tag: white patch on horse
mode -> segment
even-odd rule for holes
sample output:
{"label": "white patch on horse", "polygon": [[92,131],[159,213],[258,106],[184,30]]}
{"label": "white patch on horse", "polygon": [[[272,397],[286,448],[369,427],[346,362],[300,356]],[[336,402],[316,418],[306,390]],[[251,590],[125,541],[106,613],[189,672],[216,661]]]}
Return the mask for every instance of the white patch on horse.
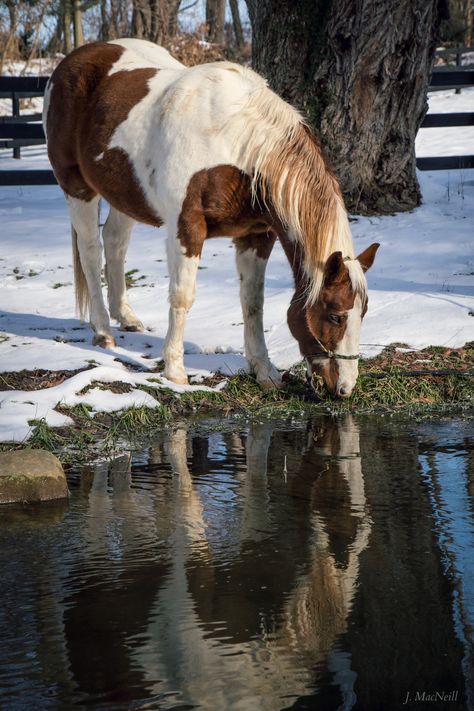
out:
{"label": "white patch on horse", "polygon": [[109,44],[114,44],[123,47],[125,51],[113,66],[109,72],[109,76],[120,71],[129,71],[140,68],[156,68],[185,69],[184,65],[172,57],[166,49],[150,42],[133,38],[126,38],[109,41]]}
{"label": "white patch on horse", "polygon": [[100,154],[96,156],[94,160],[97,162],[101,161],[102,160],[104,156],[104,152],[101,152]]}
{"label": "white patch on horse", "polygon": [[181,243],[177,237],[176,218],[168,229],[167,248],[168,264],[170,280],[169,291],[169,299],[170,303],[168,329],[163,348],[163,356],[165,363],[164,376],[175,383],[184,383],[188,382],[183,360],[184,356],[184,347],[183,343],[185,326],[187,314],[194,301],[196,286],[196,276],[200,257],[187,257]]}
{"label": "white patch on horse", "polygon": [[47,84],[45,89],[43,102],[42,121],[43,128],[45,135],[47,141],[47,117],[49,109],[53,87],[53,83],[50,79]]}
{"label": "white patch on horse", "polygon": [[281,383],[281,377],[278,371],[270,361],[265,341],[263,324],[264,283],[267,260],[257,256],[256,250],[248,249],[244,251],[237,250],[236,256],[237,266],[241,282],[240,293],[241,303],[244,322],[244,339],[245,355],[251,369],[255,374],[260,385],[265,388],[279,387]]}
{"label": "white patch on horse", "polygon": [[[175,70],[166,66],[148,81],[149,93],[131,109],[126,119],[115,130],[108,145],[108,149],[119,148],[126,153],[133,166],[148,203],[152,205],[166,223],[180,212],[191,177],[197,172],[225,164],[233,165],[242,170],[248,165],[243,136],[247,136],[248,106],[250,97],[257,85],[254,77],[258,77],[258,86],[265,82],[251,71],[237,70],[230,63],[223,62]],[[150,159],[156,178],[150,185]],[[112,71],[124,60],[122,56],[114,66]],[[221,79],[218,91],[216,87],[216,79]],[[265,131],[261,129],[262,141]]]}
{"label": "white patch on horse", "polygon": [[354,293],[359,294],[365,299],[367,294],[367,283],[365,275],[360,262],[356,259],[350,259],[345,262],[345,264],[348,270],[351,283]]}
{"label": "white patch on horse", "polygon": [[123,330],[134,331],[143,331],[144,327],[131,308],[128,301],[124,271],[124,263],[134,221],[122,213],[111,207],[103,229],[102,235],[106,259],[106,267],[105,271],[108,288],[108,297],[110,316],[118,321]]}
{"label": "white patch on horse", "polygon": [[[359,294],[355,297],[354,307],[347,312],[347,319],[346,330],[342,339],[336,347],[336,353],[343,355],[358,355],[359,351],[359,346],[362,312],[362,300]],[[343,396],[349,396],[351,393],[356,383],[358,375],[358,359],[337,359],[338,372],[339,374],[337,384],[337,394]]]}
{"label": "white patch on horse", "polygon": [[[95,334],[93,343],[105,347],[111,347],[115,346],[110,327],[109,316],[104,303],[101,280],[102,258],[102,249],[99,236],[99,225],[98,216],[99,200],[98,196],[87,202],[67,195],[67,200],[72,225],[77,234],[77,246],[80,258],[80,264],[84,273],[90,298],[90,322]],[[76,288],[78,282],[76,277]]]}

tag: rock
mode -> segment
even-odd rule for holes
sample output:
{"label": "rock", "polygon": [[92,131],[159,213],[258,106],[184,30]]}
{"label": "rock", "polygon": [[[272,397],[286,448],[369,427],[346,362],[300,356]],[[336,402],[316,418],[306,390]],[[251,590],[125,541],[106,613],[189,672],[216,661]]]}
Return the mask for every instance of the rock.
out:
{"label": "rock", "polygon": [[10,452],[0,453],[0,504],[20,502],[27,503],[67,498],[69,494],[66,478],[60,461],[52,454],[44,450],[20,450]]}

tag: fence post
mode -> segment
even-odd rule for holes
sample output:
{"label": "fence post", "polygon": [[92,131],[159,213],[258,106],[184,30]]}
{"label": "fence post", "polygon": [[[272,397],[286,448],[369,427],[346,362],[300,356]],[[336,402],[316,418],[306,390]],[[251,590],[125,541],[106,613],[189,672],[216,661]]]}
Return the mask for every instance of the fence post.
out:
{"label": "fence post", "polygon": [[[461,49],[459,49],[456,53],[456,67],[461,67],[462,65],[462,60],[461,62],[462,54]],[[456,88],[455,90],[455,94],[460,94],[461,92],[461,88]]]}
{"label": "fence post", "polygon": [[[20,115],[20,101],[16,93],[12,93],[12,116],[16,117]],[[13,158],[20,159],[21,157],[21,150],[19,146],[13,148]]]}

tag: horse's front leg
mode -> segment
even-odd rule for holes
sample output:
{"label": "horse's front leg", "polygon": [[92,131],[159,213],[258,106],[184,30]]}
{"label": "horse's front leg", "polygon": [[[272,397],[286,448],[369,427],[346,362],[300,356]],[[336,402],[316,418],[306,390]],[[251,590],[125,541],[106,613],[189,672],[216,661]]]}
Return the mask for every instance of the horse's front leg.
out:
{"label": "horse's front leg", "polygon": [[265,233],[235,239],[237,266],[241,282],[240,289],[240,294],[244,323],[244,340],[245,354],[251,370],[256,376],[257,381],[263,389],[270,389],[280,387],[282,380],[279,372],[271,362],[269,358],[264,336],[263,319],[264,284],[266,265],[275,241],[275,236]]}
{"label": "horse's front leg", "polygon": [[207,229],[204,217],[199,215],[192,219],[186,220],[181,217],[178,223],[178,230],[169,228],[167,243],[167,251],[170,282],[169,291],[169,300],[170,304],[168,329],[163,349],[164,366],[164,374],[167,379],[179,384],[187,384],[188,380],[184,365],[184,349],[183,345],[184,331],[187,315],[194,301],[196,285],[196,277],[203,243],[207,234]]}

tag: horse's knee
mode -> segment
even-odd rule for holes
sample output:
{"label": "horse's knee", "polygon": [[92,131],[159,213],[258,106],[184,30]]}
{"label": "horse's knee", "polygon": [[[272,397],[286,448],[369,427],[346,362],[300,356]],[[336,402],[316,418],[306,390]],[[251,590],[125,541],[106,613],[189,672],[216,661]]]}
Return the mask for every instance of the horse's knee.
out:
{"label": "horse's knee", "polygon": [[181,291],[170,291],[169,298],[170,306],[175,309],[182,309],[188,311],[191,307],[194,301],[194,289],[192,293]]}

